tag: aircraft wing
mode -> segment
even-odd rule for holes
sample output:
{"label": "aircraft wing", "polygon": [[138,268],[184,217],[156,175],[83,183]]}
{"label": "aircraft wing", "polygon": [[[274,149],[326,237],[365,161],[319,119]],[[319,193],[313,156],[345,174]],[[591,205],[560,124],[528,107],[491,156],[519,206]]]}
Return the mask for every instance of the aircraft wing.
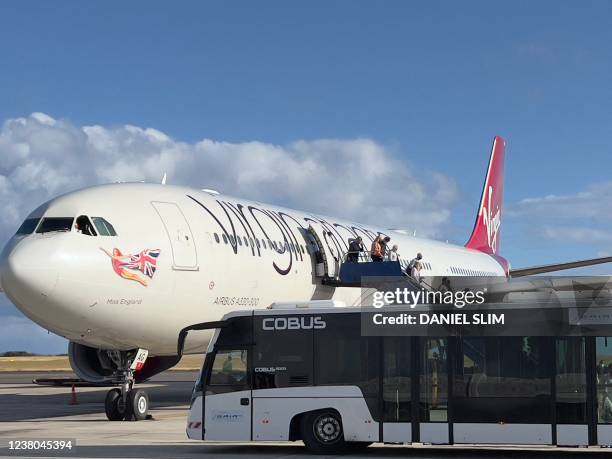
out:
{"label": "aircraft wing", "polygon": [[600,257],[602,258],[597,258],[581,260],[570,262],[553,264],[543,265],[525,268],[515,269],[510,269],[510,277],[519,277],[537,274],[552,272],[576,268],[590,266],[599,264],[612,262],[612,257]]}

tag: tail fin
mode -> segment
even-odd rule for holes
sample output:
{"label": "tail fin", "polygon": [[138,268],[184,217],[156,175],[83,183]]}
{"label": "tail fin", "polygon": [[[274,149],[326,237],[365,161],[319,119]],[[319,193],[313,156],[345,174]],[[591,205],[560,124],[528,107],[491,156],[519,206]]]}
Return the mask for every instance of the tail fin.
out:
{"label": "tail fin", "polygon": [[480,206],[472,234],[465,247],[481,251],[488,254],[498,255],[500,250],[500,236],[501,218],[503,199],[504,177],[505,140],[497,135],[494,140],[487,173],[482,194]]}

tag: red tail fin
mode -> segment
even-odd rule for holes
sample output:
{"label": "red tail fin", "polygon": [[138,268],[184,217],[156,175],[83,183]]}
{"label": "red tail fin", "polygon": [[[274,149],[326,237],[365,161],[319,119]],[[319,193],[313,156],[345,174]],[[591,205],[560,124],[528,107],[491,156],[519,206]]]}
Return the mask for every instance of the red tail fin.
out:
{"label": "red tail fin", "polygon": [[466,245],[466,247],[484,252],[490,254],[498,255],[500,250],[500,236],[501,218],[503,199],[504,177],[505,140],[497,135],[494,140],[488,169],[482,194],[481,201],[472,235]]}

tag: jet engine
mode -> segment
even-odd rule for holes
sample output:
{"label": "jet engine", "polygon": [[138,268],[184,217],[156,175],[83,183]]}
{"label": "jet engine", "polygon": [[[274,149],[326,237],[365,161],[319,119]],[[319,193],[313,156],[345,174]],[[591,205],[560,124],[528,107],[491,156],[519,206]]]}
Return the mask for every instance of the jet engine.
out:
{"label": "jet engine", "polygon": [[[123,357],[136,354],[136,349],[132,352],[98,349],[72,342],[70,342],[68,352],[70,364],[77,377],[85,381],[96,384],[107,385],[114,385],[121,373],[121,356],[123,353]],[[151,377],[176,365],[181,358],[177,355],[175,356],[153,356],[148,358],[142,368],[134,373],[135,382],[139,383],[145,381]]]}

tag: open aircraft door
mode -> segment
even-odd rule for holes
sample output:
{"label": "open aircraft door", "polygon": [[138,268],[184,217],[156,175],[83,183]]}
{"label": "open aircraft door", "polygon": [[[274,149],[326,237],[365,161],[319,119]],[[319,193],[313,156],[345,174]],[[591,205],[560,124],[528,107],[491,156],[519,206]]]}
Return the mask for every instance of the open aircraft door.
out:
{"label": "open aircraft door", "polygon": [[310,224],[306,231],[305,237],[306,237],[310,254],[313,256],[315,265],[315,277],[326,277],[335,278],[338,274],[341,255],[336,250],[330,249],[332,241],[328,241],[328,237],[323,230],[318,231]]}
{"label": "open aircraft door", "polygon": [[165,228],[170,241],[173,255],[173,268],[176,270],[197,270],[198,266],[195,242],[190,228],[181,210],[175,203],[167,202],[160,202],[152,201],[151,203],[160,217]]}

